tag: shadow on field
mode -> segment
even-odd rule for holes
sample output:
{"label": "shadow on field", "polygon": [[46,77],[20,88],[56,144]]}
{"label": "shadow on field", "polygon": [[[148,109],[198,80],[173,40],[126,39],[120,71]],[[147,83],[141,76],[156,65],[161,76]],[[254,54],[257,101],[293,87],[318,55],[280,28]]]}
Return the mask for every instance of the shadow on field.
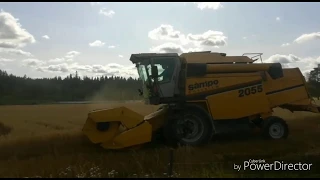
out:
{"label": "shadow on field", "polygon": [[[134,151],[139,151],[143,152],[152,150],[157,149],[169,149],[169,147],[165,145],[165,142],[161,140],[155,140],[147,144],[140,146],[118,150],[108,150],[104,149],[100,146],[92,143],[80,132],[71,132],[69,133],[58,134],[54,134],[38,137],[33,137],[21,139],[11,139],[7,141],[4,139],[0,144],[0,160],[8,160],[13,159],[20,160],[39,157],[46,155],[51,155],[56,156],[73,154],[78,153],[99,153],[103,154],[112,153],[126,153]],[[220,153],[219,150],[221,146],[230,146],[235,144],[239,146],[249,143],[253,141],[258,142],[262,139],[260,136],[247,133],[234,133],[230,134],[223,134],[214,136],[212,143],[207,146],[200,147],[195,149],[201,150],[203,148],[213,148],[212,152],[217,151]],[[176,150],[180,148],[191,148],[189,147],[175,147]]]}
{"label": "shadow on field", "polygon": [[[101,146],[90,143],[88,139],[79,132],[71,132],[67,134],[55,134],[39,137],[27,139],[21,139],[6,141],[2,141],[0,145],[0,166],[5,167],[0,170],[0,177],[23,177],[21,176],[33,177],[36,175],[40,177],[165,177],[168,169],[169,157],[169,149],[158,142],[153,142],[146,145],[139,149],[126,149],[118,151],[105,150]],[[305,161],[314,163],[320,163],[319,156],[304,156],[309,147],[305,144],[293,141],[290,139],[283,141],[271,141],[261,142],[260,136],[249,134],[229,134],[215,137],[212,143],[206,146],[194,148],[190,147],[180,147],[174,150],[174,173],[176,177],[254,177],[258,174],[246,173],[237,173],[232,169],[234,163],[243,163],[244,160],[253,159],[281,160],[296,161]],[[306,175],[300,172],[286,174],[282,172],[280,176],[285,177],[301,177]],[[278,175],[264,172],[258,177],[273,177]],[[42,167],[44,171],[39,171],[38,166]],[[34,164],[39,164],[35,168]],[[316,174],[317,170],[312,171]]]}
{"label": "shadow on field", "polygon": [[48,154],[52,155],[57,156],[64,154],[71,154],[77,152],[82,153],[86,153],[102,151],[101,147],[95,145],[89,142],[84,135],[79,132],[75,132],[73,133],[54,134],[38,137],[33,137],[21,139],[22,138],[16,139],[7,139],[9,140],[4,139],[0,144],[0,160],[19,159],[25,159],[42,156]]}
{"label": "shadow on field", "polygon": [[[239,143],[243,142],[256,141],[264,140],[262,136],[260,134],[253,132],[237,132],[235,133],[225,133],[217,134],[213,136],[211,141],[209,142],[212,144],[231,144],[235,142],[239,142]],[[162,138],[158,138],[156,139],[155,139],[151,142],[143,146],[143,147],[147,149],[152,148],[166,147],[166,143],[164,139]],[[179,147],[176,145],[168,145],[169,148],[173,148],[175,149]]]}
{"label": "shadow on field", "polygon": [[10,134],[10,133],[12,130],[12,128],[8,126],[7,126],[1,122],[0,123],[0,136],[5,136],[9,134]]}
{"label": "shadow on field", "polygon": [[[4,160],[17,159],[21,160],[31,158],[38,157],[49,154],[55,156],[71,154],[75,153],[106,153],[110,152],[115,153],[119,152],[122,153],[130,152],[138,150],[141,151],[148,151],[151,149],[168,148],[163,140],[155,140],[149,143],[142,146],[133,147],[120,150],[108,150],[104,149],[100,146],[92,143],[80,132],[69,132],[71,133],[54,134],[36,137],[13,139],[8,140],[4,139],[0,144],[0,160]],[[259,136],[253,136],[249,134],[229,134],[223,135],[215,136],[212,144],[230,144],[234,142],[242,142],[250,140],[255,140],[259,139]],[[12,130],[9,128],[6,132]]]}

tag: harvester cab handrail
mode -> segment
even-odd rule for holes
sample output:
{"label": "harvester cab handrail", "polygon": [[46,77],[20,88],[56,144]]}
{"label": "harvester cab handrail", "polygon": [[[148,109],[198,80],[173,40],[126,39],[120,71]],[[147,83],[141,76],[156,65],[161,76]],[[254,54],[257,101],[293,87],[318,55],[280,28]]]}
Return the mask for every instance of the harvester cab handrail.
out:
{"label": "harvester cab handrail", "polygon": [[[261,63],[263,63],[262,58],[263,53],[245,53],[241,56],[246,56],[253,60],[253,62],[254,62],[260,59]],[[258,58],[255,57],[259,57],[260,58]],[[255,59],[253,58],[257,58],[256,59]],[[249,57],[250,56],[252,57]]]}

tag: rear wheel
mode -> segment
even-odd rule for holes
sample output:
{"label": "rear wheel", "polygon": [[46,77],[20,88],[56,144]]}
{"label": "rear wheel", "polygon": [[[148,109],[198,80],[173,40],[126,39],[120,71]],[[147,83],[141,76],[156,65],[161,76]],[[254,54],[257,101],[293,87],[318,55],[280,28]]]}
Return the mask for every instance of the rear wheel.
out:
{"label": "rear wheel", "polygon": [[196,110],[186,110],[173,117],[173,118],[168,120],[168,124],[165,127],[164,133],[167,140],[171,141],[171,143],[183,145],[197,146],[207,144],[210,140],[212,136],[213,129],[212,124],[210,119],[200,111]]}
{"label": "rear wheel", "polygon": [[289,133],[289,129],[287,124],[282,118],[274,116],[271,116],[264,121],[263,130],[263,136],[269,139],[282,139],[287,138]]}

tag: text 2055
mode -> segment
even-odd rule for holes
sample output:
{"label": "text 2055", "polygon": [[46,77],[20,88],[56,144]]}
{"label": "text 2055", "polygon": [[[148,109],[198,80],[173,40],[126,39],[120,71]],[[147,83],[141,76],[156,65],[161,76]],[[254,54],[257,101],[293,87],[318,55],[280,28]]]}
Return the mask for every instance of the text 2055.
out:
{"label": "text 2055", "polygon": [[238,90],[238,95],[239,93],[238,97],[243,97],[258,93],[261,93],[263,90],[263,86],[264,85],[260,84],[258,85],[257,85],[245,88]]}

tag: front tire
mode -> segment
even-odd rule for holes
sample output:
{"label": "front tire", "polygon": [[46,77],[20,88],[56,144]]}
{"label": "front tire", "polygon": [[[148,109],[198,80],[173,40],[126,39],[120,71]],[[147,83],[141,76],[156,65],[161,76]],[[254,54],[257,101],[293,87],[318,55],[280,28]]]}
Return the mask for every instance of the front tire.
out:
{"label": "front tire", "polygon": [[178,113],[168,120],[168,122],[165,127],[164,133],[166,138],[170,144],[178,144],[184,146],[184,145],[193,146],[199,146],[207,144],[211,140],[213,132],[213,127],[211,122],[211,119],[202,112],[198,110],[189,108],[188,109]]}
{"label": "front tire", "polygon": [[274,116],[270,116],[272,117],[267,118],[264,123],[263,126],[263,136],[268,139],[285,139],[287,138],[289,133],[289,129],[287,124],[282,118]]}

